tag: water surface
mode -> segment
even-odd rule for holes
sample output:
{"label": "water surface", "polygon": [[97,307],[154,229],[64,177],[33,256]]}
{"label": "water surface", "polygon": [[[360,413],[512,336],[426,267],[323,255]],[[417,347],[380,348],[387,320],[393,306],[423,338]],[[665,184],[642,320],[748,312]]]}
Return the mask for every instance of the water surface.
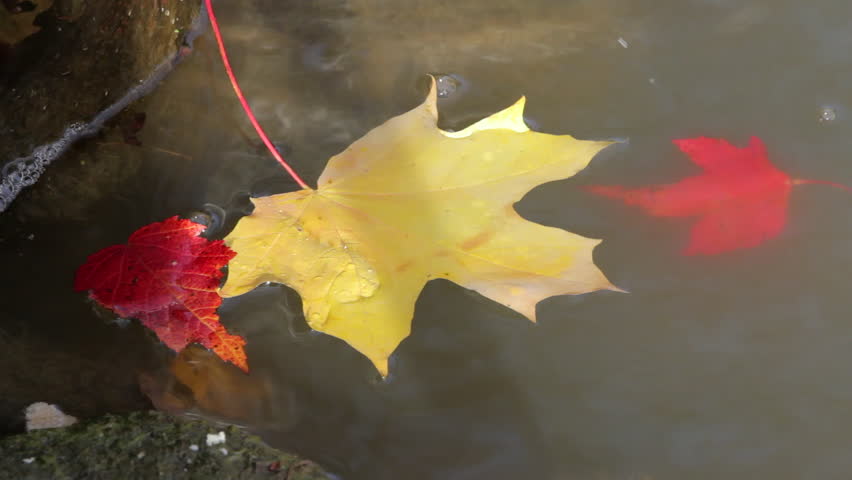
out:
{"label": "water surface", "polygon": [[[337,339],[307,332],[296,295],[282,286],[266,286],[222,306],[223,322],[246,337],[254,375],[268,384],[273,400],[246,423],[275,445],[296,448],[340,471],[344,478],[481,479],[523,478],[590,479],[847,478],[851,468],[852,418],[846,414],[852,397],[852,321],[848,280],[852,259],[852,199],[845,193],[818,186],[795,188],[785,232],[757,248],[711,257],[682,257],[690,222],[659,220],[581,191],[578,186],[597,183],[636,185],[673,182],[697,171],[669,141],[699,135],[725,137],[742,146],[752,134],[765,140],[773,163],[793,176],[852,183],[849,105],[852,100],[852,5],[845,1],[593,1],[431,1],[326,0],[312,3],[251,0],[217,7],[234,65],[260,121],[310,184],[329,158],[373,127],[423,101],[424,73],[450,74],[458,83],[439,103],[443,128],[460,128],[527,95],[527,121],[540,132],[628,140],[605,151],[574,178],[537,187],[516,206],[525,218],[604,240],[595,252],[596,261],[615,284],[631,292],[556,297],[538,304],[539,325],[447,281],[430,282],[418,301],[412,333],[392,357],[390,380],[380,383],[368,362]],[[87,254],[123,238],[140,225],[216,205],[226,209],[230,225],[246,210],[246,198],[296,189],[256,139],[232,95],[209,34],[198,41],[196,53],[147,102],[139,171],[115,200],[90,207],[80,220],[63,219],[53,227],[33,225],[65,239],[63,248],[19,247],[29,269],[17,291],[30,292],[49,271],[59,304],[29,306],[44,325],[59,308],[75,312],[63,321],[70,332],[90,327],[102,335],[119,328],[95,317],[81,295],[69,294],[71,273]],[[14,245],[29,245],[22,230]]]}

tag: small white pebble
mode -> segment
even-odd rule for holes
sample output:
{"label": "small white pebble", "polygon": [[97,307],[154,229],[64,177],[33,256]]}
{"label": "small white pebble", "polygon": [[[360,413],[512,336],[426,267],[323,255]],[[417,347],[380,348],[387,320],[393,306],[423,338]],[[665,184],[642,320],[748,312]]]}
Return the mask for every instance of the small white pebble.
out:
{"label": "small white pebble", "polygon": [[188,446],[191,451],[197,451],[199,450],[199,446],[195,444],[192,444]]}
{"label": "small white pebble", "polygon": [[220,448],[219,450],[223,455],[227,455],[228,454],[228,450],[225,448]]}
{"label": "small white pebble", "polygon": [[35,457],[27,457],[29,458],[25,458],[21,461],[26,464],[30,464],[35,461]]}
{"label": "small white pebble", "polygon": [[[27,431],[39,429],[65,427],[73,424],[77,422],[77,418],[65,414],[55,405],[49,404],[42,402],[37,402],[27,407],[25,414]],[[30,241],[35,235],[31,234]]]}
{"label": "small white pebble", "polygon": [[207,434],[206,438],[206,442],[207,446],[212,446],[227,442],[226,441],[225,431],[221,431],[216,434]]}
{"label": "small white pebble", "polygon": [[138,453],[137,456],[138,459],[141,459],[145,457],[145,453],[146,452],[142,451]]}

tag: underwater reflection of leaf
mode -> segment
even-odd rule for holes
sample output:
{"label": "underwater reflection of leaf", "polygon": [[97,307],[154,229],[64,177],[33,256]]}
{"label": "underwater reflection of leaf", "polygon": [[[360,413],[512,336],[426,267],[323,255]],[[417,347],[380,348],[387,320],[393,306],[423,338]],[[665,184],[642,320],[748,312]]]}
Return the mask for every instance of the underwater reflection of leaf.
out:
{"label": "underwater reflection of leaf", "polygon": [[247,375],[233,365],[223,361],[213,353],[197,345],[190,345],[179,353],[170,364],[167,370],[153,373],[142,373],[139,377],[140,388],[158,409],[177,414],[194,412],[231,421],[245,422],[260,418],[269,408],[269,388],[267,382],[257,376]]}
{"label": "underwater reflection of leaf", "polygon": [[651,216],[662,217],[692,217],[697,219],[691,230],[689,243],[683,250],[684,255],[713,255],[757,246],[779,234],[784,229],[791,188],[798,183],[816,183],[812,181],[794,180],[769,162],[765,146],[759,138],[753,136],[746,147],[737,147],[722,139],[701,137],[674,141],[675,145],[688,156],[693,163],[701,169],[700,173],[671,184],[637,188],[594,185],[585,188],[590,192],[620,200],[629,205],[637,206]]}

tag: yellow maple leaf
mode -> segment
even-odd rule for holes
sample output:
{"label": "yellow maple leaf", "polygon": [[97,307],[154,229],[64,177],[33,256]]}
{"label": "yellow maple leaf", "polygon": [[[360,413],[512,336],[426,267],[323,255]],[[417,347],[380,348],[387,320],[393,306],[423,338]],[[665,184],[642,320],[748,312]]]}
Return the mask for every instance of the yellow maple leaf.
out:
{"label": "yellow maple leaf", "polygon": [[253,199],[255,211],[241,220],[225,242],[239,254],[230,262],[228,278],[220,293],[225,297],[243,294],[268,281],[289,285],[301,295],[306,319],[312,328],[342,339],[368,357],[383,375],[387,375],[387,358],[409,333],[415,302],[427,280],[443,277],[503,304],[535,321],[535,304],[552,295],[584,293],[601,289],[617,290],[592,261],[592,250],[600,241],[527,221],[517,214],[512,205],[534,187],[545,182],[567,178],[584,168],[595,154],[612,142],[578,140],[566,135],[552,135],[529,131],[522,118],[525,99],[456,133],[438,129],[435,84],[423,104],[375,128],[328,162],[316,188]]}
{"label": "yellow maple leaf", "polygon": [[10,9],[0,5],[0,44],[14,45],[41,30],[41,28],[32,24],[37,16],[52,6],[54,0],[41,0],[36,2],[32,10],[27,11],[21,10],[14,13]]}

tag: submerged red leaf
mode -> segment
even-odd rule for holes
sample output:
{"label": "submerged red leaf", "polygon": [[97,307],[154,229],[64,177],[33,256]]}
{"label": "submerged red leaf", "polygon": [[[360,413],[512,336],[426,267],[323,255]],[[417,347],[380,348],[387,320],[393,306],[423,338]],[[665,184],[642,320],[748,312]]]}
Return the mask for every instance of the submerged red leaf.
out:
{"label": "submerged red leaf", "polygon": [[245,341],[241,336],[228,334],[220,323],[216,311],[222,302],[217,290],[223,274],[221,270],[236,254],[221,241],[211,241],[198,236],[206,227],[188,220],[173,217],[163,221],[142,227],[131,235],[127,244],[108,247],[90,256],[77,272],[74,286],[77,291],[89,290],[91,298],[122,316],[136,318],[153,331],[171,350],[180,351],[189,343],[198,343],[210,349],[224,360],[228,361],[248,372],[246,356],[243,349]]}
{"label": "submerged red leaf", "polygon": [[786,222],[789,193],[794,184],[805,183],[832,183],[792,179],[769,162],[764,144],[758,137],[752,137],[745,148],[736,147],[723,139],[701,137],[673,141],[702,170],[701,174],[686,178],[674,184],[631,189],[618,186],[590,186],[587,190],[604,196],[619,199],[630,205],[636,205],[652,216],[665,217],[699,217],[692,229],[689,242],[683,253],[689,255],[710,255],[756,246],[781,233]]}

